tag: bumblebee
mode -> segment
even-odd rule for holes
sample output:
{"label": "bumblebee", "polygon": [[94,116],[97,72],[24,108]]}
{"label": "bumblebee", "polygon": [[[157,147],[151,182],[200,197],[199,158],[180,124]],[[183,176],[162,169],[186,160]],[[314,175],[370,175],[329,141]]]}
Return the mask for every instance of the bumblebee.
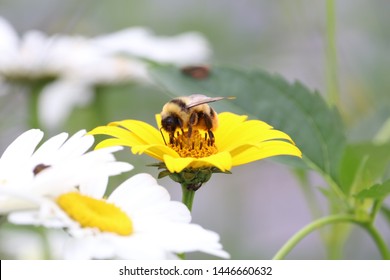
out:
{"label": "bumblebee", "polygon": [[213,132],[218,126],[218,120],[217,113],[207,104],[209,103],[221,100],[227,97],[209,97],[199,94],[192,94],[194,95],[180,97],[173,99],[164,105],[161,114],[161,128],[170,134],[170,143],[174,145],[175,131],[179,128],[184,136],[186,130],[187,133],[187,137],[190,138],[192,134],[193,129],[201,129],[207,131],[211,146],[215,140]]}

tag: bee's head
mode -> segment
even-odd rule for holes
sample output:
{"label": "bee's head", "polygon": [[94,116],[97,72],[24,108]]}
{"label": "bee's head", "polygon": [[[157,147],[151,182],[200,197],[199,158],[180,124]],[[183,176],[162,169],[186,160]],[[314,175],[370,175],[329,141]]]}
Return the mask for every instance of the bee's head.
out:
{"label": "bee's head", "polygon": [[166,131],[172,133],[174,133],[178,127],[181,127],[181,122],[178,116],[174,114],[169,114],[163,117],[162,116],[161,124],[162,128]]}

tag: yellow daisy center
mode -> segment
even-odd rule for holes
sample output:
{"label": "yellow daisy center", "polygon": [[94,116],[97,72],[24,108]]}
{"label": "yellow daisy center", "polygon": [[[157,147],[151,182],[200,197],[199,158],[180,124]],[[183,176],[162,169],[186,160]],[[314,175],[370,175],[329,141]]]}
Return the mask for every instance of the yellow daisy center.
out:
{"label": "yellow daisy center", "polygon": [[79,223],[82,227],[97,228],[103,232],[109,232],[116,233],[120,235],[128,235],[132,234],[133,230],[132,222],[128,215],[118,207],[104,200],[100,200],[89,197],[76,192],[72,192],[61,195],[57,198],[57,202],[62,209],[73,219]]}
{"label": "yellow daisy center", "polygon": [[208,139],[206,132],[204,138],[198,130],[194,130],[191,135],[191,137],[188,137],[187,133],[182,133],[178,132],[174,138],[174,142],[168,145],[174,150],[182,157],[189,157],[198,158],[207,157],[214,154],[218,152],[217,148],[214,143],[211,143],[210,139]]}

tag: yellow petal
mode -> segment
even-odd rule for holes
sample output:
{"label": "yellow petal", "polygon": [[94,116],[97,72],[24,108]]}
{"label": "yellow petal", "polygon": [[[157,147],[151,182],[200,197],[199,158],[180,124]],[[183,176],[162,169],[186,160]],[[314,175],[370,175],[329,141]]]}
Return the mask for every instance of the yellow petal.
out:
{"label": "yellow petal", "polygon": [[155,118],[158,128],[161,128],[161,115],[160,114],[156,114],[155,117]]}
{"label": "yellow petal", "polygon": [[170,172],[181,172],[183,169],[191,167],[194,168],[198,168],[214,166],[223,171],[230,170],[232,166],[232,160],[230,154],[226,152],[222,152],[208,157],[202,158],[196,159],[198,158],[187,158],[173,157],[169,155],[164,155],[164,161],[167,167]]}
{"label": "yellow petal", "polygon": [[301,157],[302,155],[300,150],[294,145],[290,143],[282,141],[274,140],[276,141],[267,141],[255,146],[253,145],[243,145],[232,151],[231,152],[232,159],[233,163],[233,166],[244,164],[266,158],[279,155],[289,155]]}
{"label": "yellow petal", "polygon": [[95,149],[99,149],[108,147],[117,146],[125,146],[132,147],[131,141],[130,143],[127,139],[123,139],[111,138],[110,139],[106,139],[102,141],[96,145]]}
{"label": "yellow petal", "polygon": [[225,112],[218,114],[219,124],[217,129],[214,133],[216,137],[216,139],[219,138],[225,138],[226,135],[230,134],[231,130],[233,129],[240,124],[244,122],[247,118],[247,116],[243,115],[238,115],[228,112]]}
{"label": "yellow petal", "polygon": [[265,130],[260,133],[259,131],[242,131],[241,133],[237,132],[239,137],[232,135],[233,139],[226,137],[225,141],[227,141],[224,147],[218,147],[219,149],[228,150],[232,150],[244,144],[258,145],[260,143],[278,139],[281,140],[286,140],[293,143],[292,139],[287,134],[283,132],[278,130],[271,129],[269,130]]}
{"label": "yellow petal", "polygon": [[229,152],[219,152],[219,153],[203,158],[196,159],[192,164],[191,162],[191,166],[195,168],[199,168],[203,166],[214,166],[218,168],[219,170],[223,171],[230,170],[232,167],[232,158]]}
{"label": "yellow petal", "polygon": [[270,125],[264,122],[256,120],[249,120],[231,127],[229,133],[227,133],[222,137],[216,133],[215,134],[217,147],[221,150],[231,150],[243,144],[257,144],[264,141],[275,139],[284,139],[293,142],[291,138],[285,133],[281,131],[273,129]]}
{"label": "yellow petal", "polygon": [[173,157],[169,155],[164,155],[163,158],[163,160],[167,168],[171,173],[175,172],[178,173],[180,172],[188,166],[189,166],[190,163],[194,161],[194,158],[181,158]]}
{"label": "yellow petal", "polygon": [[163,134],[163,141],[165,140],[168,144],[170,137],[170,136],[168,132],[167,132],[163,129],[161,129],[161,116],[160,114],[156,114],[155,116],[156,122],[160,132],[162,132],[159,134]]}
{"label": "yellow petal", "polygon": [[112,136],[118,138],[123,138],[127,137],[127,135],[128,131],[118,127],[108,126],[101,126],[97,127],[88,132],[88,134],[94,135],[101,134]]}
{"label": "yellow petal", "polygon": [[159,130],[147,123],[141,121],[135,120],[122,120],[124,121],[114,122],[109,124],[109,125],[125,127],[124,128],[141,138],[145,143],[146,144],[153,144],[151,143],[160,144],[164,144],[162,137],[159,131]]}
{"label": "yellow petal", "polygon": [[101,126],[94,129],[87,133],[94,135],[101,134],[102,134],[114,137],[118,139],[122,139],[127,141],[126,147],[127,146],[139,145],[148,144],[144,139],[133,133],[121,127],[113,126]]}
{"label": "yellow petal", "polygon": [[180,156],[172,149],[164,145],[160,145],[156,144],[158,145],[143,145],[133,146],[131,151],[135,154],[140,154],[144,153],[157,159],[161,161],[163,161],[164,157],[164,155],[168,155],[175,158]]}

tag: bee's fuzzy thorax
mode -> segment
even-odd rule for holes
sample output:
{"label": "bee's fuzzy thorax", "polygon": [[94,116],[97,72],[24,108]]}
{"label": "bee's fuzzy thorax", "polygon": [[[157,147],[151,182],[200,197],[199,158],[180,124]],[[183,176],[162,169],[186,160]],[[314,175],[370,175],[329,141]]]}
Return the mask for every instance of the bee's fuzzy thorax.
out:
{"label": "bee's fuzzy thorax", "polygon": [[198,130],[202,130],[207,131],[212,143],[214,140],[214,136],[212,132],[218,127],[218,118],[217,114],[208,103],[214,102],[223,99],[223,97],[215,97],[213,98],[198,94],[188,96],[178,97],[166,103],[163,107],[161,114],[161,127],[170,134],[170,143],[174,142],[175,134],[176,130],[181,130],[181,132],[188,131],[188,137],[190,138],[193,131]]}

